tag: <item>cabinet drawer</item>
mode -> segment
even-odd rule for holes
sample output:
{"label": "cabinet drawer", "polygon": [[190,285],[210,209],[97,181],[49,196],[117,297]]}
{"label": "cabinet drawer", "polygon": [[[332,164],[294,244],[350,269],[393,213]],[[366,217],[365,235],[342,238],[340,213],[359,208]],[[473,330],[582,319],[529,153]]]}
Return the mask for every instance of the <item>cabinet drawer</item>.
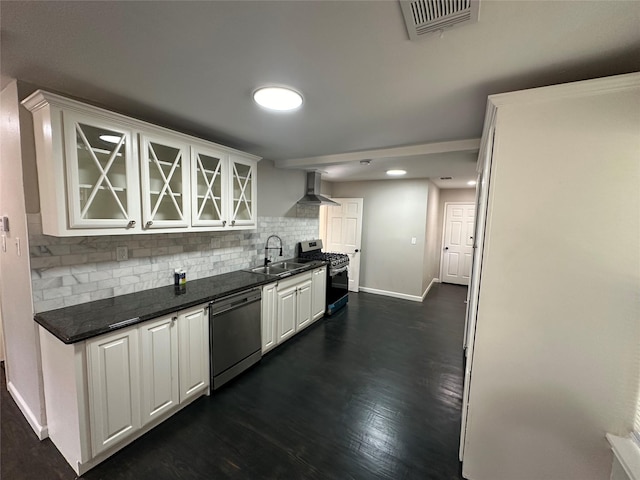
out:
{"label": "cabinet drawer", "polygon": [[292,276],[279,281],[278,282],[278,290],[286,289],[299,284],[306,281],[310,281],[312,277],[312,272],[310,271],[304,273]]}

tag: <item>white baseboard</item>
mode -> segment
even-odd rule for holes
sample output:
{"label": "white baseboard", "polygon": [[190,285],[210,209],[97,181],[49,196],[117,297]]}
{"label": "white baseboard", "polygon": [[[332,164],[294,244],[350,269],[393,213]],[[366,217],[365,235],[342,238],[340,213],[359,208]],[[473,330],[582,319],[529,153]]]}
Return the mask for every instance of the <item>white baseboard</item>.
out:
{"label": "white baseboard", "polygon": [[440,283],[440,279],[438,278],[433,278],[430,283],[427,287],[425,291],[422,296],[422,300],[423,302],[428,293],[434,284],[435,283]]}
{"label": "white baseboard", "polygon": [[7,389],[16,403],[29,424],[36,434],[39,439],[42,440],[48,437],[48,431],[47,427],[40,424],[36,417],[14,385],[9,381],[7,384]]}
{"label": "white baseboard", "polygon": [[410,295],[402,293],[382,290],[365,287],[360,286],[359,290],[363,292],[368,293],[392,297],[402,299],[418,302],[422,302],[422,297],[414,295]]}

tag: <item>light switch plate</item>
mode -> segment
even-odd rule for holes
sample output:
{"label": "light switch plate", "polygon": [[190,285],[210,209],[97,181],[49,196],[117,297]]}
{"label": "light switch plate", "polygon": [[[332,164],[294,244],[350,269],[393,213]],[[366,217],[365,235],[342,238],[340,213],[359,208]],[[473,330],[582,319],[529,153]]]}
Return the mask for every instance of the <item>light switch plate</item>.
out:
{"label": "light switch plate", "polygon": [[411,243],[412,245],[416,245],[417,241],[417,238],[416,237],[412,237],[411,239]]}

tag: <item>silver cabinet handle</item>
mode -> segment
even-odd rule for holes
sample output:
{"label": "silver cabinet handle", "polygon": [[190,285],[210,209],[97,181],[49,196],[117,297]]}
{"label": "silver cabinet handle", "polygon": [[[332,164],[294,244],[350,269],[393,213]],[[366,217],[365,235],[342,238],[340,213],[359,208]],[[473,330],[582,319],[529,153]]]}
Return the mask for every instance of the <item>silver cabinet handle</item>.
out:
{"label": "silver cabinet handle", "polygon": [[153,225],[153,221],[148,221],[146,224],[146,228],[148,228],[152,226]]}
{"label": "silver cabinet handle", "polygon": [[234,226],[236,222],[235,220],[232,220],[231,225]]}
{"label": "silver cabinet handle", "polygon": [[223,227],[226,226],[227,221],[225,220],[223,220],[222,223]]}
{"label": "silver cabinet handle", "polygon": [[131,228],[135,227],[136,223],[136,221],[134,220],[132,220],[128,222],[127,227],[127,228]]}

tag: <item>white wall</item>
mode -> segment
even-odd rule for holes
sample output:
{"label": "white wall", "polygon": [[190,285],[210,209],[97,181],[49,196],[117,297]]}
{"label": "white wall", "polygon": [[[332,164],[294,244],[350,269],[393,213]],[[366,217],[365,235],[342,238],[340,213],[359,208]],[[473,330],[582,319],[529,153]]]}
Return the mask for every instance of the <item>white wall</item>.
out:
{"label": "white wall", "polygon": [[[360,282],[361,287],[413,297],[418,300],[423,294],[423,278],[427,208],[427,202],[430,182],[426,180],[385,180],[381,181],[349,182],[334,182],[332,190],[333,196],[337,198],[364,198]],[[417,237],[416,245],[411,244],[411,237]]]}
{"label": "white wall", "polygon": [[488,213],[488,224],[481,281],[463,473],[470,480],[609,479],[612,456],[604,433],[627,434],[632,427],[639,380],[640,306],[640,87],[622,92],[615,90],[585,97],[503,106],[498,111]]}
{"label": "white wall", "polygon": [[[34,430],[41,437],[47,433],[43,426],[46,425],[40,370],[40,355],[36,325],[33,320],[25,203],[24,199],[20,137],[18,95],[16,82],[11,82],[1,93],[1,113],[2,117],[0,151],[0,214],[9,216],[10,222],[10,232],[6,235],[7,251],[0,250],[0,293],[6,350],[7,385],[11,394]],[[15,243],[20,243],[20,255]]]}
{"label": "white wall", "polygon": [[[304,195],[306,191],[306,172],[300,170],[276,169],[272,161],[264,158],[258,164],[257,176],[258,182],[258,216],[281,217],[294,217],[299,215],[300,208],[297,203]],[[315,218],[319,216],[319,207],[309,206],[302,206],[307,217],[311,208],[311,213],[315,212]]]}
{"label": "white wall", "polygon": [[424,293],[432,282],[439,280],[440,249],[441,237],[441,233],[439,229],[439,204],[440,190],[433,182],[428,181],[428,187],[427,210],[425,231],[423,275],[422,290]]}

